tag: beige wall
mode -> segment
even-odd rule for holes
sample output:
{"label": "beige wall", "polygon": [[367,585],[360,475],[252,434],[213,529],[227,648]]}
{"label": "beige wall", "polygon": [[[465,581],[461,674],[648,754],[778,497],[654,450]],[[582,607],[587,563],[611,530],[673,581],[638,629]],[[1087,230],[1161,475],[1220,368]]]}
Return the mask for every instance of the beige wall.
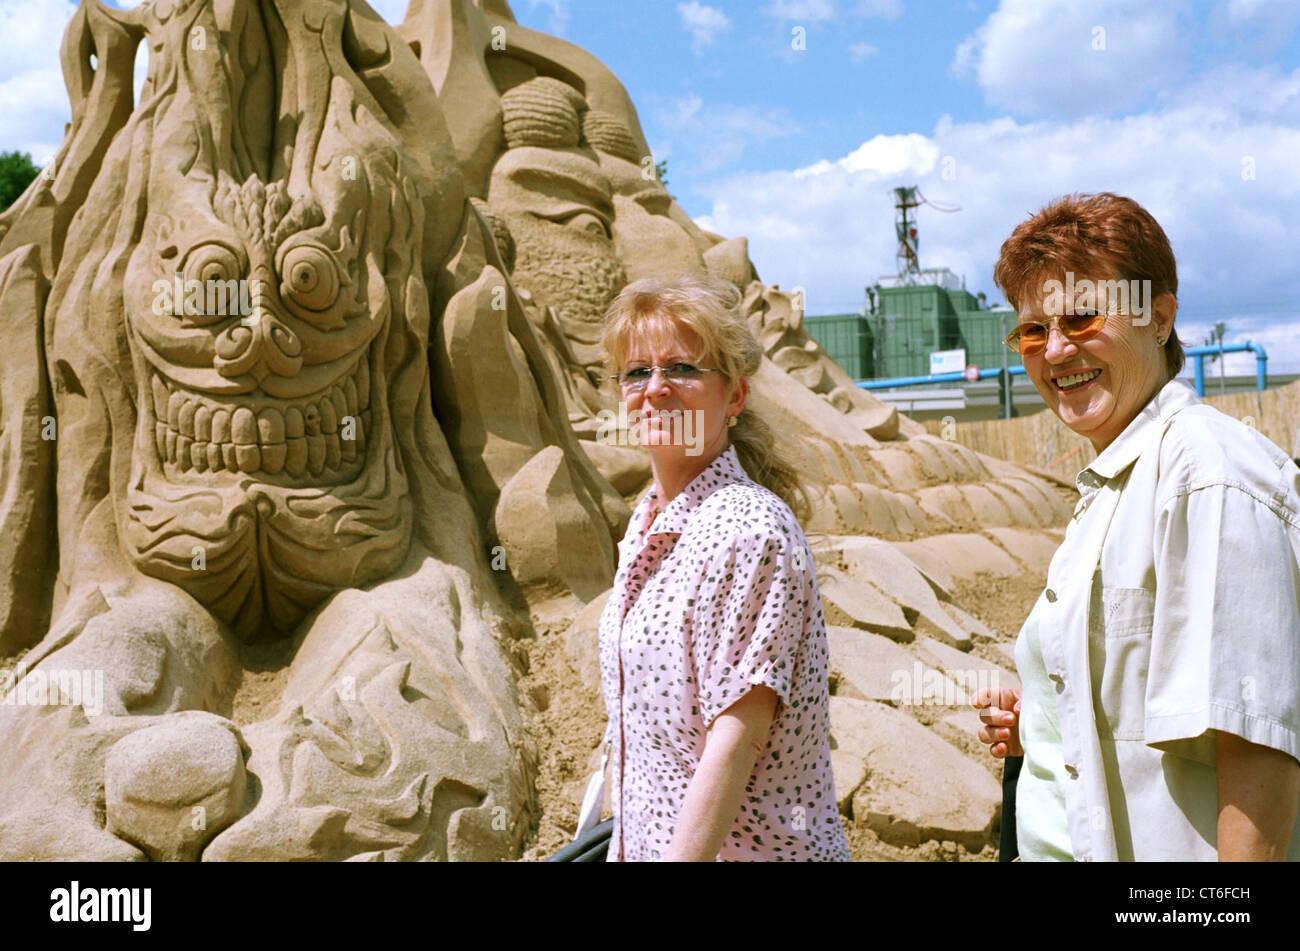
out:
{"label": "beige wall", "polygon": [[[930,420],[924,423],[929,433],[952,439],[979,452],[1021,464],[1041,468],[1068,480],[1097,455],[1088,442],[1065,427],[1052,412],[1045,410],[1031,416],[1014,419],[955,423],[945,427],[940,421]],[[1289,453],[1295,454],[1298,428],[1300,424],[1300,380],[1284,387],[1258,392],[1246,392],[1207,396],[1206,402],[1223,412],[1243,421],[1249,421],[1267,437]]]}

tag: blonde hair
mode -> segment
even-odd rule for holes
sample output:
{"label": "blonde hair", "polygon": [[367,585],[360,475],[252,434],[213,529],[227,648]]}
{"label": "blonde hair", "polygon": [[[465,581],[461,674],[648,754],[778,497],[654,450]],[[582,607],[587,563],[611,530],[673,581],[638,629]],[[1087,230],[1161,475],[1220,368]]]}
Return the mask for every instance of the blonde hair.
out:
{"label": "blonde hair", "polygon": [[[740,294],[732,284],[707,276],[688,273],[677,277],[641,279],[625,287],[607,309],[602,339],[608,368],[613,375],[621,371],[637,335],[662,340],[676,335],[682,328],[691,331],[699,341],[701,349],[693,359],[712,362],[722,373],[729,388],[758,371],[764,352],[739,310]],[[781,498],[801,522],[810,518],[810,499],[792,462],[777,446],[770,426],[748,406],[740,412],[735,426],[728,429],[729,444],[735,447],[739,461],[749,477]]]}

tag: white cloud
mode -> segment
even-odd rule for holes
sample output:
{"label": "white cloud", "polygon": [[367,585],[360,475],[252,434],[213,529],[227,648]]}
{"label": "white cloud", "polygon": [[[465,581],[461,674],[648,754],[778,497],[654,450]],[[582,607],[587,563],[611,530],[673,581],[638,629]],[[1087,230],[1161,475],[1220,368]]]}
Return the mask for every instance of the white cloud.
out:
{"label": "white cloud", "polygon": [[665,116],[665,121],[677,128],[690,122],[699,112],[704,102],[699,95],[692,92],[674,102],[672,111]]}
{"label": "white cloud", "polygon": [[[835,0],[772,0],[762,7],[762,13],[773,18],[793,22],[813,23],[831,21],[845,17]],[[903,12],[902,0],[858,0],[848,8],[847,15],[869,18],[897,19]]]}
{"label": "white cloud", "polygon": [[[753,260],[765,281],[808,288],[810,313],[848,312],[862,306],[863,287],[894,268],[893,187],[916,184],[928,199],[962,206],[957,214],[941,214],[926,206],[919,210],[921,267],[946,266],[967,278],[967,286],[1002,301],[990,278],[1001,243],[1019,221],[1062,193],[1111,190],[1134,198],[1151,211],[1170,236],[1180,265],[1180,331],[1225,319],[1232,340],[1257,339],[1269,348],[1271,372],[1300,371],[1300,316],[1294,309],[1294,222],[1300,219],[1300,122],[1293,97],[1281,96],[1252,115],[1242,115],[1233,103],[1270,78],[1242,70],[1220,75],[1220,93],[1140,115],[1023,122],[1008,118],[960,124],[943,117],[928,135],[877,135],[849,154],[793,170],[733,175],[694,189],[704,196],[710,229],[727,236],[747,235]],[[1254,179],[1243,175],[1243,156],[1253,159]],[[1300,83],[1300,70],[1284,80]]]}
{"label": "white cloud", "polygon": [[53,66],[57,71],[59,48],[65,27],[77,6],[70,0],[25,0],[21,4],[9,1],[0,4],[0,80]]}
{"label": "white cloud", "polygon": [[862,62],[873,57],[879,52],[879,48],[872,44],[864,42],[850,44],[849,49],[850,58],[855,62]]}
{"label": "white cloud", "polygon": [[23,73],[0,82],[0,150],[29,152],[37,166],[47,164],[62,141],[65,125],[71,119],[69,102],[60,68],[56,65]]}
{"label": "white cloud", "polygon": [[878,179],[905,174],[925,175],[932,171],[939,158],[939,149],[931,139],[916,133],[890,135],[879,134],[835,162],[822,161],[810,166],[795,170],[791,173],[796,179],[826,174],[838,169],[851,174],[866,174]]}
{"label": "white cloud", "polygon": [[1267,61],[1292,41],[1300,22],[1300,4],[1283,0],[1229,0],[1214,7],[1209,15],[1206,30],[1208,37],[1217,44],[1229,46],[1240,52],[1242,58],[1252,61]]}
{"label": "white cloud", "polygon": [[800,22],[818,22],[832,20],[836,15],[835,5],[831,0],[774,0],[764,6],[762,11],[765,15],[778,19]]}
{"label": "white cloud", "polygon": [[959,77],[974,77],[989,102],[1023,116],[1045,115],[1070,116],[1113,112],[1133,105],[1181,75],[1192,27],[1182,16],[1187,6],[1183,0],[1153,5],[1141,0],[1099,0],[1085,5],[1068,0],[1001,0],[997,11],[956,49],[951,70]]}
{"label": "white cloud", "polygon": [[855,14],[865,17],[891,19],[897,19],[902,15],[903,9],[902,0],[859,0],[854,9]]}
{"label": "white cloud", "polygon": [[23,4],[7,3],[0,7],[0,150],[29,152],[38,166],[47,163],[62,141],[65,125],[70,119],[70,110],[59,60],[59,51],[65,27],[77,5],[66,0],[29,0]]}
{"label": "white cloud", "polygon": [[738,162],[750,144],[794,135],[801,131],[801,125],[781,109],[706,103],[696,94],[692,92],[657,110],[656,117],[660,125],[670,128],[679,153],[674,159],[688,165],[693,175],[708,174],[728,164]]}
{"label": "white cloud", "polygon": [[1258,68],[1235,64],[1228,64],[1206,72],[1187,85],[1162,93],[1161,98],[1171,106],[1189,106],[1211,101],[1220,108],[1233,111],[1243,118],[1270,118],[1300,124],[1300,69],[1287,75],[1273,65]]}
{"label": "white cloud", "polygon": [[1230,26],[1243,31],[1256,31],[1272,33],[1282,44],[1290,39],[1300,21],[1300,7],[1293,3],[1280,0],[1229,0],[1225,7],[1219,8]]}
{"label": "white cloud", "polygon": [[[558,36],[563,36],[571,16],[571,0],[528,0],[530,12],[536,11],[540,7],[550,11],[548,22],[545,27],[545,31]],[[388,22],[399,22],[394,19]]]}
{"label": "white cloud", "polygon": [[730,29],[732,22],[722,10],[699,3],[695,0],[688,3],[679,3],[676,8],[683,27],[691,34],[693,50],[697,53],[716,39],[718,35]]}

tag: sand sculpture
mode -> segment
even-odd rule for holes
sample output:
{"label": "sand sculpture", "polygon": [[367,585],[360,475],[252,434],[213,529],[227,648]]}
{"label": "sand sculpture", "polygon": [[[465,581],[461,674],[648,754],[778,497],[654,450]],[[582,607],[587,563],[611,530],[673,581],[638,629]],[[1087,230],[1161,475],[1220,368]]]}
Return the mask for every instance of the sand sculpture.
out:
{"label": "sand sculpture", "polygon": [[[122,12],[84,1],[68,26],[61,55],[74,118],[50,169],[0,219],[0,329],[8,357],[0,371],[0,521],[11,544],[0,562],[0,751],[0,858],[496,859],[516,857],[537,821],[537,747],[528,730],[519,638],[537,637],[537,606],[564,620],[575,666],[589,681],[596,619],[613,576],[616,543],[650,471],[642,452],[596,438],[617,397],[601,381],[598,316],[624,282],[660,270],[704,269],[735,283],[769,358],[754,381],[753,404],[798,449],[817,488],[812,525],[837,666],[837,781],[846,814],[890,840],[956,839],[978,849],[995,820],[996,781],[936,725],[902,713],[888,671],[965,672],[999,640],[954,602],[953,585],[976,571],[1041,573],[1068,509],[1043,479],[931,436],[855,386],[803,329],[799,301],[756,275],[744,241],[702,232],[657,181],[631,99],[608,69],[578,47],[520,26],[503,0],[416,0],[395,29],[358,0],[160,0]],[[910,742],[958,778],[957,805],[917,784],[902,754]],[[101,702],[64,702],[80,671],[101,677]],[[136,103],[130,73],[139,43],[149,46],[149,77]],[[244,295],[238,308],[190,298],[190,286]]]}

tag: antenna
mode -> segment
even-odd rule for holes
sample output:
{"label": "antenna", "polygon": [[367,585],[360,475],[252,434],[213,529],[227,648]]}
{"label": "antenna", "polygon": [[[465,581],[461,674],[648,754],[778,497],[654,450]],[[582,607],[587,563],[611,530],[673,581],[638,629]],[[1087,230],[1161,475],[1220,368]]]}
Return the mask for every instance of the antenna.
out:
{"label": "antenna", "polygon": [[913,210],[924,204],[944,213],[961,211],[960,206],[937,203],[926,199],[917,186],[894,188],[896,216],[895,222],[898,245],[896,253],[897,271],[900,284],[915,285],[920,277],[918,224]]}
{"label": "antenna", "polygon": [[918,251],[919,242],[917,225],[912,210],[919,207],[922,202],[918,198],[918,187],[898,187],[894,189],[896,216],[895,220],[898,243],[896,259],[900,284],[915,284],[920,274]]}

